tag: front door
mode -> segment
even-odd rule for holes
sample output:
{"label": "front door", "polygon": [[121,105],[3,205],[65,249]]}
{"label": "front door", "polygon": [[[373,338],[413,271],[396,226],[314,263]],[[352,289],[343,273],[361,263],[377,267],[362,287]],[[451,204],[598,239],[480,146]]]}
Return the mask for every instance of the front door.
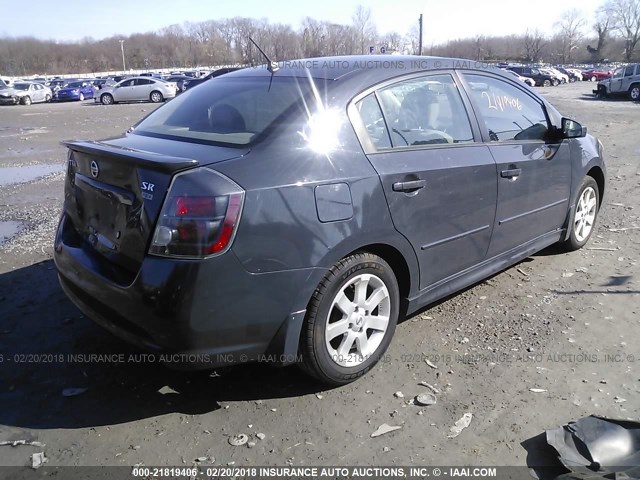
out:
{"label": "front door", "polygon": [[565,223],[568,211],[571,180],[571,166],[568,141],[552,142],[548,141],[551,125],[544,105],[521,86],[491,75],[466,73],[462,75],[466,82],[490,149],[497,165],[498,177],[498,200],[495,225],[489,253],[490,257],[509,251],[545,234],[561,229]]}
{"label": "front door", "polygon": [[134,94],[135,86],[134,88],[135,79],[128,79],[130,80],[125,80],[119,83],[113,91],[114,95],[115,101],[130,101],[134,98]]}
{"label": "front door", "polygon": [[485,260],[493,228],[496,203],[496,168],[488,147],[474,142],[474,135],[467,109],[451,74],[434,74],[400,81],[379,89],[358,102],[358,107],[364,123],[378,150],[367,157],[379,174],[386,196],[395,228],[409,240],[415,251],[420,265],[420,289],[429,287]]}

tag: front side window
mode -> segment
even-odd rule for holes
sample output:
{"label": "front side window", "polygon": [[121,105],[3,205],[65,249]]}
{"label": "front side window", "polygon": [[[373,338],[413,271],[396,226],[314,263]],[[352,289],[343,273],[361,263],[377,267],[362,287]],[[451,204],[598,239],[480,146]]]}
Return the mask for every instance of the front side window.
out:
{"label": "front side window", "polygon": [[624,68],[620,68],[615,70],[612,76],[614,78],[620,78],[623,76]]}
{"label": "front side window", "polygon": [[123,81],[118,85],[121,87],[129,87],[134,85],[135,80],[133,79],[129,80]]}
{"label": "front side window", "polygon": [[435,144],[452,144],[473,142],[473,136],[467,113],[456,85],[450,75],[444,74],[403,81],[379,90],[376,94],[383,110],[393,147],[417,146]]}
{"label": "front side window", "polygon": [[496,142],[526,140],[544,140],[549,130],[549,126],[545,110],[541,104],[522,90],[504,81],[485,76],[473,74],[462,74],[469,85],[470,92],[479,114],[487,129],[491,141]]}

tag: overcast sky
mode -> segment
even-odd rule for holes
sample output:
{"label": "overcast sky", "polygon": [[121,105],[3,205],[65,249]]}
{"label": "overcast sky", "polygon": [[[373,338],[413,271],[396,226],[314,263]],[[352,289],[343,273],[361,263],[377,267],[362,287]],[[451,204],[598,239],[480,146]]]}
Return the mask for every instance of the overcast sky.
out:
{"label": "overcast sky", "polygon": [[61,41],[77,40],[88,36],[98,39],[120,34],[124,35],[154,31],[168,25],[188,21],[192,22],[241,16],[267,19],[272,22],[289,24],[296,28],[305,16],[344,24],[349,23],[358,3],[371,8],[373,19],[381,33],[396,31],[405,35],[421,13],[425,15],[424,45],[478,35],[522,34],[526,29],[538,29],[545,33],[551,33],[555,22],[563,11],[572,8],[581,10],[587,19],[591,19],[596,8],[604,0],[523,0],[516,2],[492,0],[368,0],[325,0],[310,2],[295,0],[138,0],[125,1],[105,0],[69,0],[65,1],[35,0],[20,2],[13,0],[0,0],[0,11],[4,12],[0,25],[0,36],[30,36]]}

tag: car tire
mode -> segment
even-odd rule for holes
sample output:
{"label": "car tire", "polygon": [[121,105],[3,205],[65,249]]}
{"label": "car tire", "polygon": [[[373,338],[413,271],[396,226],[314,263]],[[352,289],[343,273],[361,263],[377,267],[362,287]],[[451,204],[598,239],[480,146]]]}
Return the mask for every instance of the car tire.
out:
{"label": "car tire", "polygon": [[547,79],[543,81],[543,87],[547,87],[551,86],[551,81]]}
{"label": "car tire", "polygon": [[154,103],[160,103],[165,100],[161,92],[157,91],[153,91],[150,95],[150,101]]}
{"label": "car tire", "polygon": [[20,101],[21,104],[27,106],[32,104],[32,101],[30,96],[24,96]]}
{"label": "car tire", "polygon": [[583,247],[588,241],[594,231],[600,205],[599,188],[597,183],[593,177],[585,176],[578,192],[575,210],[572,223],[569,227],[570,229],[570,234],[567,240],[563,244],[566,250],[571,251],[577,250]]}
{"label": "car tire", "polygon": [[635,84],[630,87],[630,88],[628,92],[629,98],[630,100],[635,101],[639,101],[640,99],[640,84]]}
{"label": "car tire", "polygon": [[81,102],[85,100],[84,94],[81,92],[80,91],[79,97],[79,101]]}
{"label": "car tire", "polygon": [[389,346],[398,320],[400,295],[396,277],[388,263],[378,256],[365,252],[358,252],[341,260],[331,268],[313,294],[309,303],[300,338],[300,352],[302,369],[322,382],[333,386],[344,385],[357,379],[366,373],[378,362]]}
{"label": "car tire", "polygon": [[595,82],[597,81],[597,77],[595,75],[590,77],[590,81]]}
{"label": "car tire", "polygon": [[52,98],[50,94],[46,94],[45,99],[45,103],[50,103]]}
{"label": "car tire", "polygon": [[559,85],[560,83],[560,81],[556,79],[555,78],[552,82],[552,83],[554,87]]}
{"label": "car tire", "polygon": [[101,95],[100,99],[102,104],[105,105],[110,105],[114,104],[114,100],[112,95],[107,93]]}

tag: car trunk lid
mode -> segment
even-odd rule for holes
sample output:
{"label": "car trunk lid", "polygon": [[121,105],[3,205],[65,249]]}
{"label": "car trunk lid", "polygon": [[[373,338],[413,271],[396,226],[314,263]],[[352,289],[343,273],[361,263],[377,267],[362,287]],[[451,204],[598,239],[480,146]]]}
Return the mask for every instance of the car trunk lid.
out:
{"label": "car trunk lid", "polygon": [[[69,162],[65,188],[65,201],[64,210],[72,225],[73,233],[82,247],[98,260],[133,275],[137,272],[148,249],[155,224],[174,174],[196,167],[204,163],[193,159],[161,154],[119,146],[112,143],[74,141],[62,143],[69,148]],[[211,156],[218,161],[239,156],[238,149],[222,149]],[[158,151],[162,145],[156,145]]]}

